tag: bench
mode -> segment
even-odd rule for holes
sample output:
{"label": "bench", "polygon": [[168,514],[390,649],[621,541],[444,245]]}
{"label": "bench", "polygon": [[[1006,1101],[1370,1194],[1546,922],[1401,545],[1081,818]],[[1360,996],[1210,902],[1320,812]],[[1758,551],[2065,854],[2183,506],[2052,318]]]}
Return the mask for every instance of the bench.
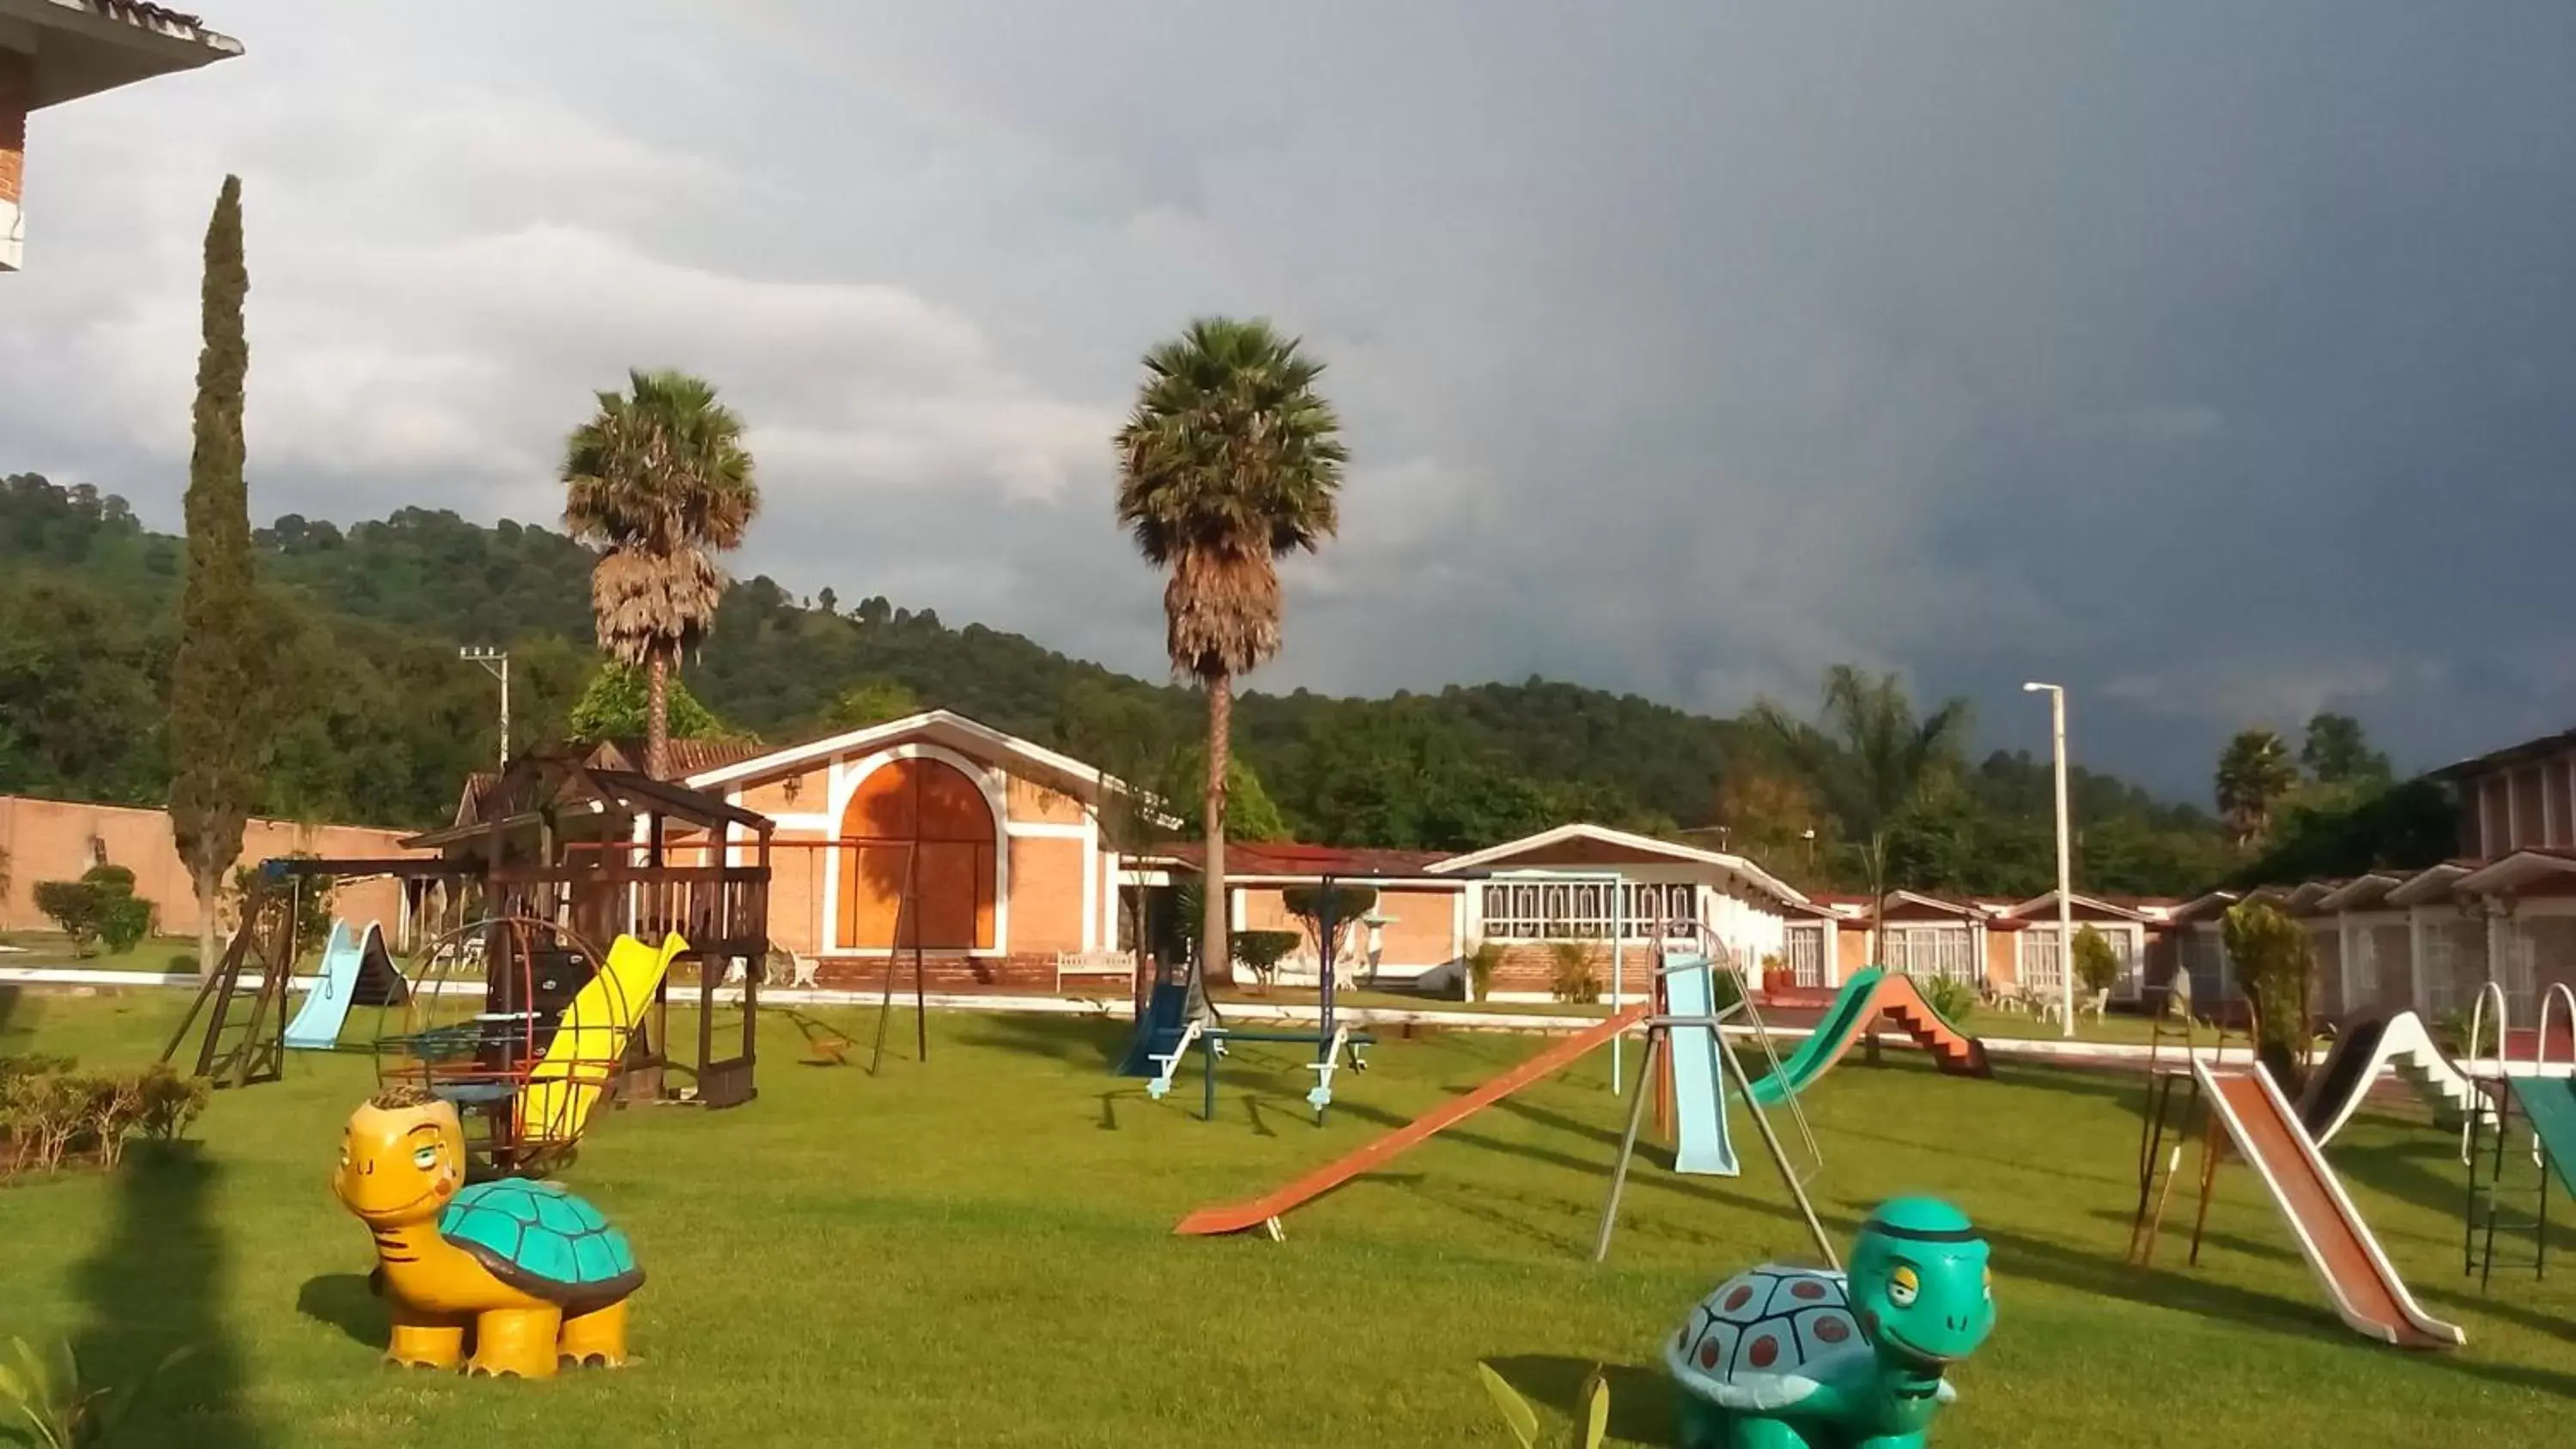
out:
{"label": "bench", "polygon": [[1073,952],[1058,952],[1056,956],[1056,993],[1063,994],[1065,978],[1073,976],[1112,976],[1132,982],[1137,968],[1137,958],[1133,953],[1120,951],[1077,951]]}

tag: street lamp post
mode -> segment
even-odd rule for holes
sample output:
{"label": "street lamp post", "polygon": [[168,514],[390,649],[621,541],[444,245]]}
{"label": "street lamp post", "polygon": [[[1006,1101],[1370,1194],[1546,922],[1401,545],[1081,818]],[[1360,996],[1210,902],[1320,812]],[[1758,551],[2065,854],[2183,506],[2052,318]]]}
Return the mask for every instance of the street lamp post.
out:
{"label": "street lamp post", "polygon": [[500,687],[499,720],[500,731],[499,768],[505,775],[509,764],[510,740],[510,689],[509,656],[507,650],[484,646],[467,646],[459,648],[458,657],[462,660],[477,663],[498,679]]}
{"label": "street lamp post", "polygon": [[2075,1035],[2074,988],[2071,930],[2071,847],[2067,771],[2065,693],[2063,685],[2030,681],[2023,686],[2026,692],[2045,692],[2050,696],[2051,708],[2057,866],[2058,936],[2062,1034],[2069,1039]]}

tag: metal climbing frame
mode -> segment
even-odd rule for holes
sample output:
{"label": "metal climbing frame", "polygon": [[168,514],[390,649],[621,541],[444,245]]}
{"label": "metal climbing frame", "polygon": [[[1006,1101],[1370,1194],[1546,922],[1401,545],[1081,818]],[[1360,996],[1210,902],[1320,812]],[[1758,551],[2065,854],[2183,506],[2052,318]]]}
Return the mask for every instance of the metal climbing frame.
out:
{"label": "metal climbing frame", "polygon": [[2193,1063],[2203,1055],[2200,1026],[2210,1026],[2209,1061],[2213,1068],[2224,1064],[2232,1035],[2231,1018],[2242,1017],[2243,1044],[2250,1063],[2258,1037],[2251,1003],[2240,997],[2201,1014],[2193,1005],[2187,977],[2178,971],[2172,984],[2146,992],[2152,1010],[2146,1103],[2142,1114],[2137,1163],[2138,1194],[2126,1260],[2134,1266],[2148,1267],[2185,1146],[2195,1129],[2202,1135],[2197,1207],[2188,1261],[2196,1265],[2223,1143],[2221,1131],[2203,1098]]}
{"label": "metal climbing frame", "polygon": [[[1805,1182],[1822,1165],[1821,1151],[1794,1093],[1785,1099],[1812,1164],[1804,1175],[1794,1166],[1766,1110],[1753,1094],[1744,1068],[1726,1042],[1725,1028],[1739,1018],[1761,1049],[1770,1072],[1777,1073],[1780,1065],[1773,1043],[1734,955],[1704,921],[1687,922],[1688,931],[1676,932],[1672,923],[1658,920],[1658,955],[1651,988],[1655,1011],[1640,1024],[1646,1035],[1627,1119],[1597,1233],[1593,1261],[1605,1262],[1648,1098],[1660,1096],[1657,1069],[1671,1058],[1670,1034],[1676,1029],[1703,1028],[1713,1032],[1721,1074],[1714,1109],[1723,1114],[1730,1093],[1748,1107],[1757,1130],[1823,1261],[1838,1272],[1842,1263],[1815,1213]],[[1705,1016],[1676,1016],[1669,1013],[1665,981],[1675,971],[1700,969],[1701,959],[1735,985],[1734,1001]],[[1700,958],[1674,956],[1670,942],[1689,939]]]}
{"label": "metal climbing frame", "polygon": [[[2497,1229],[2504,1214],[2506,1147],[2517,1096],[2512,1086],[2507,998],[2500,984],[2491,980],[2481,985],[2464,1048],[2464,1062],[2478,1062],[2491,1000],[2494,1004],[2495,1076],[2472,1075],[2473,1086],[2487,1094],[2494,1109],[2492,1124],[2483,1121],[2489,1114],[2471,1110],[2462,1128],[2461,1158],[2467,1174],[2463,1221],[2463,1273],[2479,1276],[2482,1291],[2492,1280]],[[2534,1275],[2545,1277],[2550,1173],[2545,1150],[2535,1123],[2529,1148],[2538,1179],[2529,1220],[2534,1235]],[[2576,999],[2563,984],[2554,986],[2544,1000],[2532,1067],[2536,1074],[2544,1067],[2553,1008],[2561,996],[2568,996],[2572,1027],[2576,1027]]]}

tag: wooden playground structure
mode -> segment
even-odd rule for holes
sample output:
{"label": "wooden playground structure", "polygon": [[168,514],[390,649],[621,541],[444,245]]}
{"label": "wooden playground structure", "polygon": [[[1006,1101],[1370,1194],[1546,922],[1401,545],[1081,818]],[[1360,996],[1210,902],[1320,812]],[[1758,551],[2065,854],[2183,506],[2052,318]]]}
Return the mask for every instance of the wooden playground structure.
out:
{"label": "wooden playground structure", "polygon": [[[619,1098],[730,1107],[754,1097],[759,983],[769,956],[770,819],[717,797],[631,772],[591,767],[570,756],[524,758],[485,792],[475,820],[403,842],[432,854],[372,859],[273,859],[258,866],[238,928],[164,1049],[161,1060],[174,1061],[194,1036],[193,1073],[220,1088],[277,1080],[286,1056],[287,999],[297,974],[304,895],[328,880],[390,876],[404,881],[406,900],[445,919],[432,938],[453,948],[428,965],[448,975],[407,996],[432,1008],[441,996],[479,996],[482,1018],[552,1022],[596,976],[606,958],[596,944],[630,936],[648,944],[675,935],[686,945],[677,960],[695,975],[695,1050],[673,1056],[670,976],[656,976],[649,1001],[631,1003],[638,1028],[622,1050],[612,1083]],[[718,1039],[716,990],[734,963],[742,964],[739,1039]],[[403,1061],[407,1028],[349,1048],[375,1050],[381,1075]]]}

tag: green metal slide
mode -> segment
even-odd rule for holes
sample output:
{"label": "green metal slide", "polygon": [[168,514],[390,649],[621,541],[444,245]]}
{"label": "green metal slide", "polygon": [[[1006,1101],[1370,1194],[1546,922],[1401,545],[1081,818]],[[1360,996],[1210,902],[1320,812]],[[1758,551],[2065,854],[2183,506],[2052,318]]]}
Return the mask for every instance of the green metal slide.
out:
{"label": "green metal slide", "polygon": [[2576,1198],[2576,1079],[2515,1075],[2506,1077],[2518,1103],[2563,1187]]}
{"label": "green metal slide", "polygon": [[1777,1105],[1802,1091],[1836,1062],[1879,1009],[1875,1000],[1884,970],[1876,966],[1853,973],[1809,1036],[1773,1072],[1749,1084],[1752,1099],[1765,1107]]}

